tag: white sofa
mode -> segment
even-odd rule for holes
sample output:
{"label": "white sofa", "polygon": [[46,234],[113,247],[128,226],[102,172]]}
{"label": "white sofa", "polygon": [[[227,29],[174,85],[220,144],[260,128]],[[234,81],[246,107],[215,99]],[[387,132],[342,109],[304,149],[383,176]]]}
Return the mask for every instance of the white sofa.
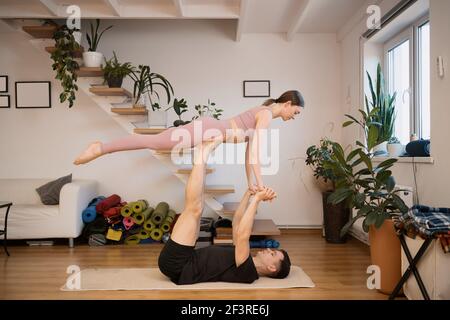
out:
{"label": "white sofa", "polygon": [[[69,238],[69,246],[73,247],[73,239],[77,237],[81,234],[83,226],[82,218],[81,214],[91,200],[97,196],[97,182],[90,180],[79,180],[75,179],[62,187],[60,195],[60,201],[59,205],[43,205],[36,190],[40,186],[52,180],[53,179],[0,179],[0,201],[11,201],[13,204],[9,212],[7,228],[7,239],[34,239],[57,238]],[[0,228],[3,229],[6,211],[3,207],[0,212]]]}

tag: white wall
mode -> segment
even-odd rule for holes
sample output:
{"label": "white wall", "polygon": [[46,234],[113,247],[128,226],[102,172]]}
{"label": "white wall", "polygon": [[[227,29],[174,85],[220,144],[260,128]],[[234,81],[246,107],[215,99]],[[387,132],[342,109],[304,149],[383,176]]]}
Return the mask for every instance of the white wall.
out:
{"label": "white wall", "polygon": [[[174,87],[176,97],[186,98],[190,105],[206,103],[209,98],[225,109],[224,117],[229,117],[261,103],[264,99],[242,98],[242,81],[253,79],[271,80],[273,98],[289,89],[300,89],[305,97],[307,106],[300,119],[284,124],[280,120],[273,123],[273,128],[280,128],[281,143],[280,170],[277,175],[265,177],[265,182],[277,190],[280,199],[271,205],[264,204],[258,214],[258,218],[271,218],[279,225],[320,225],[322,221],[321,199],[309,169],[305,167],[303,159],[293,162],[288,159],[304,156],[308,146],[317,142],[324,135],[340,140],[340,51],[334,34],[298,35],[293,42],[286,42],[280,34],[245,34],[240,42],[234,42],[235,24],[229,21],[176,21],[115,20],[102,22],[103,26],[114,24],[114,28],[104,36],[98,49],[109,57],[114,49],[121,61],[130,61],[134,64],[149,64],[153,71],[165,75]],[[101,192],[105,194],[116,193],[128,200],[144,197],[153,202],[166,200],[179,210],[183,201],[183,185],[146,151],[118,153],[97,160],[86,166],[74,167],[71,162],[84,146],[95,139],[105,141],[123,136],[125,132],[87,97],[79,93],[74,107],[69,110],[66,105],[60,105],[57,98],[59,85],[53,80],[53,108],[36,110],[0,110],[1,144],[1,156],[0,177],[56,177],[72,171],[76,178],[94,178],[101,182]],[[12,33],[0,33],[0,42],[9,44],[0,48],[0,70],[10,76],[10,86],[17,80],[49,80],[53,78],[50,60],[46,54],[32,49],[27,40]],[[222,199],[237,202],[245,187],[244,166],[217,166],[218,170],[208,178],[209,183],[235,185],[238,192]],[[132,88],[127,81],[124,86]]]}
{"label": "white wall", "polygon": [[[447,38],[450,31],[450,23],[448,19],[450,12],[450,2],[446,0],[430,0],[431,37],[431,113],[432,141],[432,155],[435,164],[417,164],[417,179],[420,203],[434,206],[450,206],[450,201],[447,184],[450,177],[450,169],[447,163],[450,156],[450,150],[446,144],[450,135],[450,128],[447,123],[450,118],[450,110],[448,106],[450,95],[449,63],[450,55],[450,43]],[[360,72],[359,65],[360,57],[359,36],[366,30],[365,20],[361,20],[343,38],[341,59],[342,67],[342,93],[346,95],[342,101],[344,111],[355,115],[360,104]],[[414,187],[412,163],[397,163],[394,169],[394,174],[398,184]],[[447,74],[444,79],[438,78],[435,66],[436,57],[440,55],[446,60]],[[346,129],[343,133],[344,144],[352,144],[358,136],[358,132],[353,129]],[[384,14],[393,5],[393,1],[381,1]]]}

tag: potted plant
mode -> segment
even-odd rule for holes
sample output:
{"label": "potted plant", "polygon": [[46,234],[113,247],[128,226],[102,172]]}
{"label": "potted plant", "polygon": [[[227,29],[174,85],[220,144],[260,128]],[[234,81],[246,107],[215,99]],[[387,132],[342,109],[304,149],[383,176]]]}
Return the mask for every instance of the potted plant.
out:
{"label": "potted plant", "polygon": [[105,63],[102,67],[103,72],[105,81],[107,82],[109,87],[114,88],[121,88],[123,80],[126,76],[132,72],[132,66],[129,62],[123,63],[119,63],[115,52],[113,50],[113,57],[107,61],[105,58]]}
{"label": "potted plant", "polygon": [[381,286],[380,291],[387,294],[391,293],[400,279],[401,275],[401,254],[400,243],[395,231],[392,217],[407,212],[408,208],[398,194],[403,191],[395,188],[396,184],[390,168],[396,163],[397,159],[388,159],[375,166],[371,160],[375,155],[372,151],[378,140],[380,126],[371,121],[370,115],[360,109],[363,118],[359,120],[348,115],[352,120],[343,124],[347,126],[356,123],[364,129],[365,144],[357,140],[358,148],[351,151],[347,157],[340,146],[333,144],[333,151],[337,155],[323,165],[326,169],[332,169],[336,177],[336,191],[328,198],[331,203],[336,204],[346,201],[356,210],[356,214],[342,230],[342,234],[346,233],[356,220],[363,218],[363,230],[369,233],[372,264],[380,267],[381,273]]}
{"label": "potted plant", "polygon": [[96,18],[96,23],[95,30],[92,23],[90,23],[90,34],[86,34],[88,45],[89,43],[89,48],[87,52],[83,52],[83,58],[85,67],[100,67],[103,59],[103,54],[97,51],[98,45],[101,38],[104,32],[112,28],[114,26],[110,26],[106,28],[99,34],[98,30],[100,25],[100,20]]}
{"label": "potted plant", "polygon": [[327,139],[321,139],[318,147],[314,145],[308,148],[307,153],[306,164],[312,168],[318,185],[322,192],[323,214],[323,230],[326,241],[332,243],[346,243],[346,235],[341,235],[340,232],[343,227],[348,223],[351,211],[346,203],[342,202],[338,204],[333,204],[327,201],[328,199],[335,189],[335,185],[336,177],[331,166],[325,168],[325,163],[331,161],[335,155],[332,147],[334,143]]}
{"label": "potted plant", "polygon": [[166,78],[160,74],[151,72],[150,67],[146,65],[139,65],[137,70],[133,69],[129,75],[134,82],[133,96],[135,97],[134,106],[140,106],[145,105],[150,112],[148,114],[148,120],[149,126],[158,127],[167,127],[167,116],[166,111],[161,109],[160,103],[153,103],[152,98],[153,93],[159,100],[160,98],[157,88],[162,88],[166,94],[167,98],[167,103],[169,104],[174,91],[172,86]]}
{"label": "potted plant", "polygon": [[387,153],[387,144],[389,140],[393,135],[396,115],[395,114],[395,107],[396,93],[390,95],[386,89],[383,73],[382,73],[380,64],[377,65],[377,77],[374,85],[372,78],[368,72],[367,73],[371,95],[371,99],[370,104],[367,95],[365,96],[366,110],[371,122],[379,125],[378,136],[374,148],[374,152],[382,151],[385,156]]}
{"label": "potted plant", "polygon": [[52,69],[56,71],[56,79],[60,80],[63,91],[59,96],[61,104],[68,100],[70,109],[72,107],[75,100],[75,93],[78,89],[76,83],[77,79],[76,70],[80,67],[76,60],[76,52],[80,50],[80,45],[76,40],[74,34],[79,31],[78,29],[68,28],[66,24],[57,29],[53,36],[55,43],[55,49],[51,55],[51,59],[53,60]]}
{"label": "potted plant", "polygon": [[401,144],[400,140],[396,137],[392,137],[388,142],[387,147],[388,153],[390,157],[398,157],[402,156],[405,152],[405,147]]}
{"label": "potted plant", "polygon": [[190,123],[190,121],[183,121],[181,118],[182,114],[188,111],[188,106],[186,101],[184,100],[186,99],[180,99],[182,100],[175,99],[173,104],[170,108],[166,109],[166,111],[172,108],[173,108],[178,117],[178,119],[174,121],[173,125],[176,127],[184,125]]}
{"label": "potted plant", "polygon": [[219,120],[221,115],[222,115],[223,109],[219,109],[215,107],[216,104],[208,99],[208,105],[196,105],[195,108],[198,114],[191,119],[195,120],[201,117],[212,117],[218,120]]}

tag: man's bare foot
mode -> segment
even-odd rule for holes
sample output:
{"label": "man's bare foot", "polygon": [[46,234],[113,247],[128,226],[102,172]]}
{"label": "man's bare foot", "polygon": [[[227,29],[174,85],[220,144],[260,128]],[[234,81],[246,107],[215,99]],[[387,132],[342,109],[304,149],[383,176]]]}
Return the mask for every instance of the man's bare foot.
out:
{"label": "man's bare foot", "polygon": [[77,158],[73,163],[76,165],[84,164],[89,162],[97,158],[103,154],[102,149],[102,143],[98,141],[90,144],[86,150],[81,154],[77,157]]}
{"label": "man's bare foot", "polygon": [[211,152],[214,151],[217,146],[223,142],[223,140],[218,138],[219,139],[212,140],[208,140],[196,146],[194,150],[194,164],[205,164],[207,161]]}

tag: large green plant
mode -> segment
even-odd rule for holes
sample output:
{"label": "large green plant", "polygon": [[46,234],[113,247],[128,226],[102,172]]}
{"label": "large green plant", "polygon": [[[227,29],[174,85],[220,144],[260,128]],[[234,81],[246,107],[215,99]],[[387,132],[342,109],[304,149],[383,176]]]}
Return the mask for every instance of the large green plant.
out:
{"label": "large green plant", "polygon": [[90,25],[90,34],[87,33],[86,35],[89,46],[89,47],[88,51],[95,52],[97,51],[97,48],[100,40],[103,35],[104,32],[112,28],[113,27],[112,25],[106,28],[99,34],[98,30],[100,25],[100,19],[96,19],[96,25],[94,30],[94,26],[91,22]]}
{"label": "large green plant", "polygon": [[[375,155],[370,152],[371,148],[376,145],[378,134],[378,126],[370,122],[367,114],[362,110],[363,119],[359,120],[353,117],[352,123],[357,123],[363,126],[367,134],[368,145],[366,147],[362,142],[356,141],[359,147],[346,154],[341,146],[337,143],[332,143],[333,152],[330,160],[324,161],[323,167],[328,170],[332,171],[336,178],[335,185],[337,190],[327,199],[331,203],[336,204],[346,201],[348,206],[357,210],[357,215],[351,219],[349,223],[345,225],[341,232],[343,236],[359,218],[364,218],[363,225],[363,229],[368,232],[369,226],[373,225],[377,228],[380,228],[386,219],[390,219],[394,215],[407,212],[408,208],[398,194],[403,191],[395,188],[395,180],[390,169],[397,161],[396,159],[388,159],[375,166],[371,159]],[[349,125],[348,121],[344,126]]]}
{"label": "large green plant", "polygon": [[137,104],[141,97],[145,94],[147,94],[151,104],[153,112],[154,111],[161,108],[158,103],[153,103],[152,99],[152,95],[155,94],[160,101],[160,97],[156,89],[162,87],[166,93],[167,99],[167,103],[169,104],[174,91],[172,86],[168,80],[160,74],[151,72],[150,67],[146,65],[139,65],[137,70],[133,69],[129,75],[134,82],[133,96],[135,97],[135,104]]}
{"label": "large green plant", "polygon": [[76,41],[73,33],[80,30],[73,28],[68,28],[66,24],[57,29],[53,36],[55,43],[55,50],[51,53],[51,58],[53,61],[52,67],[56,72],[56,79],[60,80],[63,90],[59,97],[61,104],[68,100],[70,109],[73,105],[76,97],[75,92],[79,89],[76,84],[77,78],[76,71],[79,67],[79,66],[74,57],[76,51],[80,50],[80,46]]}
{"label": "large green plant", "polygon": [[[391,96],[386,88],[383,74],[381,70],[381,65],[379,63],[377,69],[377,76],[375,85],[368,71],[367,75],[369,82],[369,86],[371,93],[371,99],[370,103],[367,94],[365,97],[366,113],[371,114],[370,121],[380,124],[377,141],[377,145],[388,141],[393,136],[396,116],[395,111],[396,92]],[[370,112],[375,109],[375,112]]]}
{"label": "large green plant", "polygon": [[315,179],[322,179],[326,182],[330,181],[334,183],[336,177],[332,169],[323,167],[326,161],[330,161],[333,154],[333,142],[328,139],[321,139],[318,146],[314,145],[309,147],[307,150],[307,157],[305,163],[313,169]]}

